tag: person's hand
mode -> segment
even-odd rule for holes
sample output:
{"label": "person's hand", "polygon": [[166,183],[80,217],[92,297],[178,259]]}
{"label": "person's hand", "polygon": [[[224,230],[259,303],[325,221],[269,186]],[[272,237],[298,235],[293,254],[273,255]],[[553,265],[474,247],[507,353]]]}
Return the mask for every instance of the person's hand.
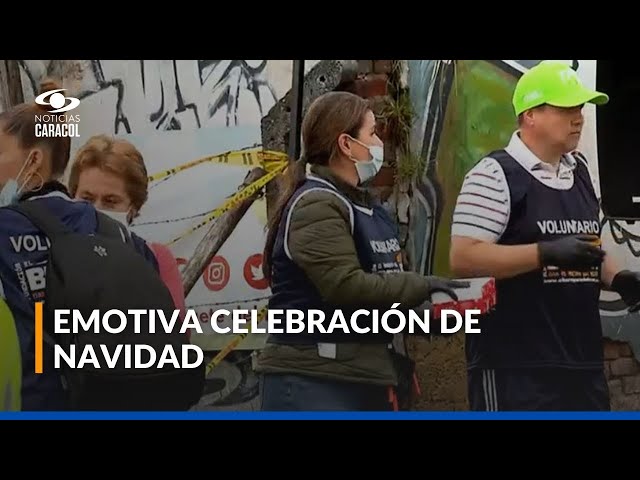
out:
{"label": "person's hand", "polygon": [[441,292],[446,294],[450,297],[455,301],[457,301],[458,297],[454,289],[459,288],[467,288],[470,286],[470,282],[466,281],[453,280],[436,276],[427,277],[429,284],[429,296],[436,292]]}
{"label": "person's hand", "polygon": [[615,275],[611,284],[611,289],[618,293],[623,301],[629,308],[629,312],[634,312],[640,309],[640,272],[634,272],[627,270],[622,270]]}
{"label": "person's hand", "polygon": [[538,242],[538,247],[540,262],[542,266],[572,267],[591,266],[595,266],[602,262],[605,252],[598,246],[594,244],[598,237],[591,235],[577,235],[564,237],[554,240]]}
{"label": "person's hand", "polygon": [[414,330],[412,334],[407,331],[409,335],[423,336],[429,337],[434,333],[433,330],[438,330],[439,322],[433,319],[433,304],[429,300],[425,300],[425,301],[411,310],[418,315],[421,319],[425,318],[429,320],[429,333],[425,333],[420,326],[414,326]]}
{"label": "person's hand", "polygon": [[428,300],[426,300],[418,306],[412,309],[414,311],[422,318],[425,312],[429,312],[430,317],[433,313],[433,304]]}
{"label": "person's hand", "polygon": [[[429,318],[429,332],[427,333],[423,331],[420,327],[416,326],[415,325],[413,335],[424,337],[440,336],[445,338],[456,334],[452,332],[448,333],[442,333],[442,326],[440,316],[436,316],[434,306],[432,302],[427,300],[412,310],[421,318]],[[467,282],[459,282],[462,283],[469,283]]]}

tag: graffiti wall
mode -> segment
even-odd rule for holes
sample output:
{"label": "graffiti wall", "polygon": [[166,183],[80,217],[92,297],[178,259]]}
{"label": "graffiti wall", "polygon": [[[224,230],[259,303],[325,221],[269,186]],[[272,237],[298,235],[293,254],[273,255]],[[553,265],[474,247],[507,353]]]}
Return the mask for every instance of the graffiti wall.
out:
{"label": "graffiti wall", "polygon": [[[67,89],[66,94],[80,99],[80,106],[73,112],[80,116],[79,129],[80,137],[73,140],[72,154],[93,135],[105,133],[128,139],[142,152],[150,178],[149,198],[131,228],[148,241],[163,243],[170,246],[182,269],[215,221],[211,214],[236,192],[251,169],[260,165],[261,119],[291,89],[292,61],[243,60],[24,60],[19,62],[25,101],[34,100],[44,78],[52,78]],[[252,205],[204,271],[187,297],[187,307],[197,310],[205,335],[194,335],[193,341],[213,354],[224,347],[233,337],[214,334],[207,322],[212,311],[219,308],[259,308],[266,303],[269,291],[261,272],[266,206],[263,197]],[[257,382],[251,372],[250,351],[263,346],[263,335],[249,335],[231,355],[212,371],[208,379],[206,393],[198,408],[250,408],[257,400]],[[306,71],[311,68],[319,61],[305,61]]]}
{"label": "graffiti wall", "polygon": [[[231,127],[255,124],[291,87],[291,61],[240,60],[22,60],[21,65],[25,100],[33,99],[42,79],[48,77],[63,80],[63,86],[82,100],[83,126],[84,136],[96,133],[139,134],[152,131],[185,130],[219,126]],[[310,68],[318,61],[306,61],[306,69]]]}
{"label": "graffiti wall", "polygon": [[[445,276],[450,274],[448,259],[452,213],[465,173],[488,152],[506,145],[517,124],[510,100],[518,78],[527,69],[537,64],[541,60],[474,60],[468,61],[422,60],[409,62],[409,88],[416,116],[412,133],[412,149],[427,160],[425,169],[415,183],[412,204],[409,249],[417,270],[426,274],[432,273]],[[426,384],[434,390],[426,394],[434,406],[437,398],[454,393],[457,397],[446,408],[465,408],[466,378],[464,368],[464,340],[457,338],[437,341],[427,346]],[[605,337],[630,343],[637,356],[640,351],[640,322],[637,314],[630,314],[616,293],[602,291],[601,314]],[[603,248],[616,257],[625,268],[640,269],[640,225],[603,216]],[[598,157],[595,107],[585,106],[585,125],[579,149],[586,154],[596,190],[600,195],[599,166],[608,160]],[[596,88],[596,61],[567,60],[590,87]],[[434,377],[438,375],[448,376],[448,382]],[[447,363],[449,370],[442,371],[440,363]],[[446,384],[447,392],[438,391],[442,383]]]}

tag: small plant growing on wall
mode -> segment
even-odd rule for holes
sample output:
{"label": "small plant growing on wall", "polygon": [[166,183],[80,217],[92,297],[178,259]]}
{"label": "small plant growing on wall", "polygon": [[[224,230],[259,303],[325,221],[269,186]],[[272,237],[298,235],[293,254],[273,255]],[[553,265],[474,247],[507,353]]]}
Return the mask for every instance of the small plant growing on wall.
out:
{"label": "small plant growing on wall", "polygon": [[402,84],[402,74],[405,67],[405,62],[401,60],[393,60],[391,70],[388,76],[388,94],[380,115],[381,119],[385,126],[385,134],[389,147],[392,151],[390,156],[391,160],[390,165],[395,168],[396,182],[410,182],[423,172],[425,161],[411,151],[410,140],[415,114],[410,98],[408,88]]}
{"label": "small plant growing on wall", "polygon": [[393,168],[394,174],[394,191],[390,199],[395,211],[396,217],[400,227],[400,238],[402,246],[405,246],[408,233],[409,217],[409,208],[413,182],[422,175],[426,164],[425,159],[411,150],[411,134],[415,117],[415,113],[410,98],[408,89],[403,83],[403,70],[407,63],[402,60],[393,60],[387,83],[387,96],[379,113],[379,121],[383,125],[385,137],[385,153],[388,158],[388,166]]}

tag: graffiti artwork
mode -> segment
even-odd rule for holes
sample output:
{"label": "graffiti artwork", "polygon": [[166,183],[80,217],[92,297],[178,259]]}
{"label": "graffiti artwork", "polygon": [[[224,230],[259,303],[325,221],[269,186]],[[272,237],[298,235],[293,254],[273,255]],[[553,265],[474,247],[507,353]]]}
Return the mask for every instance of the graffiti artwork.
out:
{"label": "graffiti artwork", "polygon": [[[259,120],[277,101],[276,92],[267,79],[266,74],[267,60],[233,60],[143,60],[120,62],[101,60],[70,61],[66,60],[22,60],[21,64],[26,81],[25,98],[36,97],[40,80],[47,75],[70,80],[79,99],[85,104],[96,102],[104,106],[105,101],[111,103],[113,118],[104,118],[112,127],[101,131],[118,134],[135,133],[152,128],[156,130],[180,130],[186,128],[201,128],[211,125],[215,118],[217,125],[234,126],[247,123],[247,112],[255,109]],[[142,99],[146,108],[140,109]]]}

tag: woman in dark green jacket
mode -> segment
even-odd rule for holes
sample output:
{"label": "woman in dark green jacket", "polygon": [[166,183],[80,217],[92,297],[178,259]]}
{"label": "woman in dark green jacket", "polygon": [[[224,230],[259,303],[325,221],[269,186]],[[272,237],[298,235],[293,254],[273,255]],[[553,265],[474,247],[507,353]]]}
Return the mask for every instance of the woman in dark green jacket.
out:
{"label": "woman in dark green jacket", "polygon": [[[308,110],[302,125],[303,156],[289,172],[290,181],[270,222],[265,250],[264,272],[271,285],[270,309],[323,310],[329,324],[333,312],[340,309],[349,323],[350,313],[358,309],[380,309],[381,313],[399,302],[401,309],[426,309],[433,291],[443,291],[456,298],[454,289],[468,284],[404,271],[397,227],[381,205],[368,193],[366,186],[377,174],[383,162],[383,144],[376,132],[375,117],[366,100],[347,92],[331,92],[317,99]],[[257,359],[256,370],[262,374],[262,408],[266,410],[385,410],[390,408],[389,389],[397,385],[399,380],[392,347],[393,335],[384,332],[379,334],[286,334],[272,334]],[[366,327],[368,317],[359,317],[359,326]]]}

